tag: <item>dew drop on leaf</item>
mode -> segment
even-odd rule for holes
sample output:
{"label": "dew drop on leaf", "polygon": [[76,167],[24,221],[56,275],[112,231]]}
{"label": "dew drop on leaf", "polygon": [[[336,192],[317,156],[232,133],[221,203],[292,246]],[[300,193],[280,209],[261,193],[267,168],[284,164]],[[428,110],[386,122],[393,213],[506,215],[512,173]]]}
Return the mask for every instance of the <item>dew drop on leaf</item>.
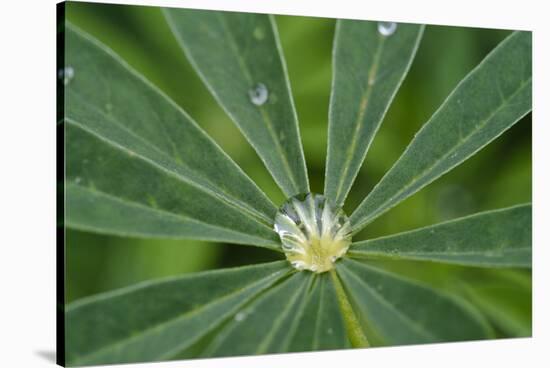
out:
{"label": "dew drop on leaf", "polygon": [[257,40],[263,40],[265,36],[264,30],[260,27],[256,27],[253,32],[253,37]]}
{"label": "dew drop on leaf", "polygon": [[63,81],[63,85],[68,85],[70,82],[74,77],[74,71],[73,67],[69,66],[65,66],[67,67],[58,70],[58,78]]}
{"label": "dew drop on leaf", "polygon": [[260,106],[264,104],[267,100],[269,96],[269,92],[266,86],[262,83],[258,83],[252,88],[248,91],[250,101],[255,105]]}
{"label": "dew drop on leaf", "polygon": [[237,322],[240,322],[244,320],[245,318],[246,320],[246,313],[244,312],[239,312],[234,316],[234,320]]}
{"label": "dew drop on leaf", "polygon": [[381,35],[386,37],[392,35],[395,31],[398,25],[394,22],[378,22],[378,31]]}
{"label": "dew drop on leaf", "polygon": [[288,199],[277,212],[274,223],[274,228],[279,236],[286,257],[293,267],[299,270],[307,270],[317,273],[326,272],[333,268],[336,261],[346,253],[351,243],[351,237],[352,233],[350,221],[341,208],[335,206],[322,195],[310,193],[295,196]]}

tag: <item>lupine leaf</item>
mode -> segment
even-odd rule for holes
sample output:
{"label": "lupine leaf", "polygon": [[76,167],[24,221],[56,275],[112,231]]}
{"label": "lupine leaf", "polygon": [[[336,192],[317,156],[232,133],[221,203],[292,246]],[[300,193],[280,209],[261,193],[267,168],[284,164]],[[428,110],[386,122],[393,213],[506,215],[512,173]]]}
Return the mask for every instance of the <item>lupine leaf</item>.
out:
{"label": "lupine leaf", "polygon": [[285,64],[274,19],[269,15],[165,8],[164,12],[173,32],[190,61],[214,97],[238,126],[264,163],[281,189],[288,196],[309,192],[309,187],[305,162],[295,109],[291,93]]}
{"label": "lupine leaf", "polygon": [[168,359],[201,338],[239,310],[242,306],[263,290],[269,287],[289,271],[286,261],[280,261],[271,263],[224,270],[210,271],[156,281],[146,282],[130,287],[98,295],[70,304],[66,311],[67,334],[66,339],[67,360],[70,365],[84,365],[135,362]]}
{"label": "lupine leaf", "polygon": [[473,155],[504,132],[531,110],[531,34],[527,32],[515,32],[497,46],[473,71],[465,77],[431,118],[420,130],[402,155],[350,217],[355,233],[383,213],[418,191]]}
{"label": "lupine leaf", "polygon": [[209,356],[252,355],[266,353],[276,353],[293,351],[316,350],[334,348],[343,348],[348,346],[347,338],[342,320],[328,274],[317,276],[309,272],[299,272],[265,293],[252,303],[235,315],[234,319],[218,333],[216,337],[201,356]]}
{"label": "lupine leaf", "polygon": [[239,168],[191,119],[187,114],[110,50],[75,27],[68,25],[66,29],[66,65],[74,70],[74,76],[65,88],[66,128],[67,225],[78,229],[119,235],[217,240],[265,246],[277,249],[277,240],[271,226],[276,208],[251,180]]}
{"label": "lupine leaf", "polygon": [[455,296],[448,295],[440,291],[381,269],[349,259],[345,259],[337,265],[338,273],[356,308],[365,326],[365,332],[369,338],[369,342],[374,345],[388,345],[411,344],[482,339],[490,337],[492,333],[486,322],[480,314],[463,300]]}
{"label": "lupine leaf", "polygon": [[391,35],[384,35],[379,32],[377,22],[371,22],[352,20],[337,20],[333,49],[333,77],[329,117],[329,127],[325,191],[325,195],[333,200],[339,207],[343,204],[385,114],[408,70],[414,57],[423,32],[423,26],[410,24],[398,24]]}
{"label": "lupine leaf", "polygon": [[418,260],[484,267],[531,267],[531,204],[525,204],[504,209],[489,211],[403,233],[355,243],[348,253],[351,257],[366,258],[382,258]]}
{"label": "lupine leaf", "polygon": [[481,276],[476,273],[469,273],[461,284],[462,289],[465,294],[480,311],[501,331],[510,336],[519,337],[527,337],[532,335],[532,288],[531,275],[519,270],[501,269],[490,269],[485,271],[490,274]]}

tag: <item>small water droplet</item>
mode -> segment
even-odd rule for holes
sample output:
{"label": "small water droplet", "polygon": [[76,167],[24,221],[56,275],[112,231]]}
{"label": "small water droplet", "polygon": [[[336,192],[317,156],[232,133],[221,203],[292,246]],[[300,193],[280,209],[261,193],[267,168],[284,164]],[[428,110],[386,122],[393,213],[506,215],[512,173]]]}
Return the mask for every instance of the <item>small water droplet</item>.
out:
{"label": "small water droplet", "polygon": [[63,81],[63,85],[68,85],[70,82],[74,77],[74,70],[71,66],[67,66],[63,68],[58,70],[58,78]]}
{"label": "small water droplet", "polygon": [[333,329],[332,328],[328,328],[327,333],[330,335],[334,334],[333,333]]}
{"label": "small water droplet", "polygon": [[258,83],[251,89],[248,92],[250,100],[254,105],[260,106],[264,104],[268,99],[269,95],[269,92],[266,86],[262,83]]}
{"label": "small water droplet", "polygon": [[245,312],[239,312],[234,316],[234,319],[236,322],[240,322],[246,319],[247,315]]}
{"label": "small water droplet", "polygon": [[381,35],[386,37],[391,35],[396,31],[397,25],[395,22],[378,22],[378,31]]}
{"label": "small water droplet", "polygon": [[253,37],[257,40],[263,40],[265,36],[265,32],[264,32],[263,28],[258,26],[258,27],[255,28],[253,32]]}
{"label": "small water droplet", "polygon": [[373,77],[375,76],[369,76],[368,83],[369,86],[371,86],[375,84],[376,80],[377,79]]}
{"label": "small water droplet", "polygon": [[74,180],[75,184],[78,184],[82,182],[82,178],[80,177],[76,177]]}

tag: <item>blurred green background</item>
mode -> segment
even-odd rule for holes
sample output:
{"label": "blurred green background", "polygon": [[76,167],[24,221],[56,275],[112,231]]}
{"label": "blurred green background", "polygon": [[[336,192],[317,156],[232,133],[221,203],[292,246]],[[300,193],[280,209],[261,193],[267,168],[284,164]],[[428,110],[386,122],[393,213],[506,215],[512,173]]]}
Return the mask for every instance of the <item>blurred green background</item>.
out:
{"label": "blurred green background", "polygon": [[[183,55],[158,8],[154,7],[77,3],[67,3],[66,10],[67,19],[111,47],[131,65],[164,91],[193,117],[269,196],[279,206],[285,199],[253,150],[208,92]],[[415,60],[383,123],[347,200],[345,209],[348,216],[400,155],[415,133],[437,108],[460,80],[494,47],[507,35],[510,31],[438,26],[427,26]],[[355,237],[361,240],[406,230],[481,211],[531,201],[531,114],[468,161],[381,217]],[[68,230],[66,248],[67,282],[67,302],[92,294],[128,285],[148,279],[209,269],[280,259],[278,254],[254,247],[183,240],[136,239],[107,236]],[[312,190],[322,194],[327,135],[328,108],[331,80],[331,49],[335,23],[333,19],[287,16],[276,16],[299,119]],[[508,315],[505,323],[500,325],[504,335],[525,335],[530,333],[530,273],[523,271],[484,271],[471,268],[425,265],[419,268],[416,262],[392,262],[391,267],[438,286],[447,287],[451,279],[455,288],[474,280],[464,291],[473,298],[479,306],[491,315],[497,315],[504,310]]]}

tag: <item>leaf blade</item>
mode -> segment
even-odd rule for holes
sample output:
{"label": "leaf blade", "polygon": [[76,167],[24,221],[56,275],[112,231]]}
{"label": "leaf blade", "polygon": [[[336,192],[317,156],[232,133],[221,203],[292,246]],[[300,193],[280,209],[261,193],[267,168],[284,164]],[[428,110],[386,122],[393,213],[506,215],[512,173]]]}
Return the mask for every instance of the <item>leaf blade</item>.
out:
{"label": "leaf blade", "polygon": [[490,321],[501,330],[514,337],[528,337],[532,335],[532,294],[531,275],[527,275],[516,270],[499,270],[491,270],[491,278],[485,280],[473,277],[466,279],[461,285],[462,290],[465,294],[480,311],[485,314]]}
{"label": "leaf blade", "polygon": [[313,351],[349,348],[350,344],[346,335],[345,324],[343,318],[341,318],[339,306],[337,302],[337,293],[334,286],[329,278],[327,273],[317,275],[317,279],[310,292],[310,296],[295,333],[288,347],[285,351],[294,352]]}
{"label": "leaf blade", "polygon": [[[71,200],[66,203],[66,211],[71,214],[66,221],[67,226],[74,229],[103,234],[112,234],[117,236],[130,237],[151,238],[158,237],[170,239],[190,238],[200,240],[227,242],[239,244],[253,244],[278,251],[280,246],[261,237],[255,236],[199,221],[186,216],[176,214],[165,210],[152,208],[133,202],[127,202],[120,198],[115,197],[97,190],[69,183],[65,185],[66,194]],[[139,229],[127,230],[134,228],[136,223],[140,224]],[[87,211],[80,211],[79,208],[87,208]]]}
{"label": "leaf blade", "polygon": [[[245,316],[241,317],[237,314],[234,320],[224,327],[202,355],[206,357],[221,356],[248,355],[294,351],[303,351],[334,348],[340,348],[348,346],[347,339],[343,322],[339,316],[338,307],[334,298],[324,298],[328,303],[322,306],[327,310],[318,309],[324,292],[326,296],[334,297],[328,275],[316,275],[304,272],[299,272],[262,295],[244,309]],[[326,311],[333,311],[329,316]],[[239,340],[239,344],[234,343]]]}
{"label": "leaf blade", "polygon": [[333,75],[331,97],[329,111],[329,126],[327,160],[325,179],[325,194],[339,206],[343,205],[345,199],[364,160],[370,146],[395,95],[406,75],[415,56],[423,31],[423,26],[408,24],[399,24],[392,35],[386,36],[379,33],[376,22],[349,20],[337,20],[333,50]]}
{"label": "leaf blade", "polygon": [[515,32],[497,46],[477,67],[464,78],[430,119],[420,130],[399,159],[363,201],[350,217],[355,233],[376,218],[464,161],[495,139],[531,110],[531,37],[529,32]]}
{"label": "leaf blade", "polygon": [[408,280],[384,270],[344,258],[337,266],[338,272],[366,326],[366,334],[373,345],[387,345],[412,344],[481,339],[491,337],[491,330],[480,314],[462,299]]}
{"label": "leaf blade", "polygon": [[[66,28],[66,63],[75,70],[74,77],[66,87],[66,106],[65,127],[67,158],[66,182],[91,190],[96,190],[152,210],[159,210],[189,217],[212,226],[236,230],[249,235],[257,235],[276,249],[277,240],[270,226],[276,210],[275,206],[226,154],[200,129],[184,111],[109,49],[69,23]],[[140,227],[143,223],[127,221],[123,232],[140,234]],[[90,208],[72,206],[67,215],[68,221],[80,211],[86,211]],[[106,219],[87,216],[88,226],[100,229],[97,225]],[[248,225],[240,226],[230,219],[239,217]],[[177,237],[189,237],[184,232],[178,232]],[[207,213],[218,213],[208,220]],[[162,234],[149,233],[156,237]],[[69,195],[66,202],[73,200]],[[207,163],[203,157],[210,157]],[[137,219],[144,214],[137,213]]]}
{"label": "leaf blade", "polygon": [[[214,97],[239,128],[258,155],[281,189],[289,197],[299,193],[310,192],[305,161],[298,126],[298,122],[281,47],[274,19],[266,15],[164,8],[163,11],[172,31],[190,62]],[[252,103],[249,93],[260,84],[264,86],[266,94],[257,103]]]}
{"label": "leaf blade", "polygon": [[498,210],[488,211],[423,228],[402,233],[355,243],[348,254],[353,257],[364,258],[380,257],[393,259],[420,260],[483,267],[531,267],[531,204],[526,204]]}
{"label": "leaf blade", "polygon": [[67,361],[72,365],[118,363],[165,359],[178,352],[206,334],[258,293],[271,285],[289,270],[285,261],[223,270],[211,271],[139,284],[128,288],[106,293],[79,301],[68,306],[66,313],[66,322],[72,326],[67,332]]}

